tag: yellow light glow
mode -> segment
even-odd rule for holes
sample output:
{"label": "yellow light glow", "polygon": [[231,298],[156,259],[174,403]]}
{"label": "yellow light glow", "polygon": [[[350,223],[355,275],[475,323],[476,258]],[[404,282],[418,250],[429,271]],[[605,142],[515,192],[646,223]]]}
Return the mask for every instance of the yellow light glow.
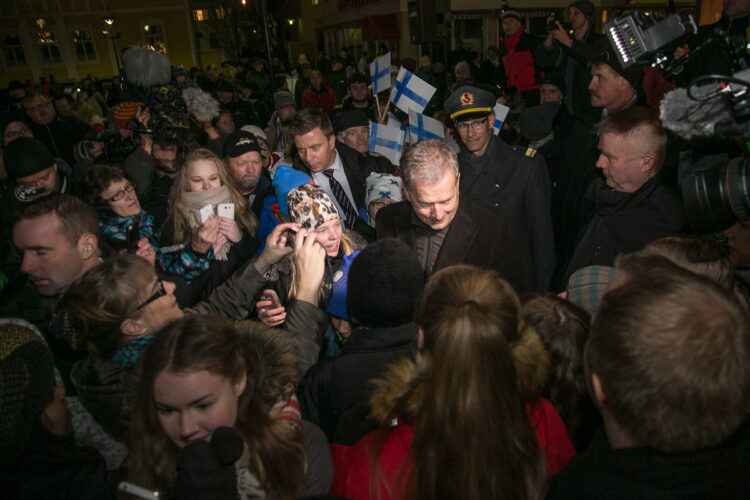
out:
{"label": "yellow light glow", "polygon": [[295,22],[294,19],[288,19],[288,23],[290,26],[295,24],[293,23]]}

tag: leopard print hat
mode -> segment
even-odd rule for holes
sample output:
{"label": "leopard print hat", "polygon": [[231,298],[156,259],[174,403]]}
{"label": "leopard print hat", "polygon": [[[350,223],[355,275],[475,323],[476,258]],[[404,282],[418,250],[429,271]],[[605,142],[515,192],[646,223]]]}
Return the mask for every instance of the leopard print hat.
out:
{"label": "leopard print hat", "polygon": [[340,219],[339,213],[335,205],[329,196],[319,187],[308,184],[305,184],[288,192],[287,201],[290,216],[293,221],[299,223],[308,230],[313,231],[321,225],[332,220]]}

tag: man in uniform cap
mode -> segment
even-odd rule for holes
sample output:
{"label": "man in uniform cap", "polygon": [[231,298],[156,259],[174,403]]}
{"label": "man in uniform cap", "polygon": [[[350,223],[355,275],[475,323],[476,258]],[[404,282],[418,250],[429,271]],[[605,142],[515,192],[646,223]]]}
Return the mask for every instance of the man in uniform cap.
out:
{"label": "man in uniform cap", "polygon": [[508,221],[515,236],[524,265],[523,291],[547,291],[555,264],[555,251],[550,208],[550,182],[544,159],[532,149],[512,147],[506,144],[493,134],[495,97],[491,92],[472,86],[462,86],[455,90],[445,101],[444,106],[454,122],[463,146],[458,156],[461,177],[460,192],[479,205],[500,215]]}

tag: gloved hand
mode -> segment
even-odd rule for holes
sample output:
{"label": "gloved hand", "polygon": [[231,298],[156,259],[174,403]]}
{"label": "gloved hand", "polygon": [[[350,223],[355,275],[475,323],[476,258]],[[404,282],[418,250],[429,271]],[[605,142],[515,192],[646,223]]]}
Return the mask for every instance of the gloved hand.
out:
{"label": "gloved hand", "polygon": [[214,432],[210,443],[203,441],[194,442],[179,451],[177,459],[177,478],[174,493],[174,497],[179,500],[237,500],[237,482],[234,463],[242,456],[244,445],[242,437],[236,429],[225,427],[219,427]]}

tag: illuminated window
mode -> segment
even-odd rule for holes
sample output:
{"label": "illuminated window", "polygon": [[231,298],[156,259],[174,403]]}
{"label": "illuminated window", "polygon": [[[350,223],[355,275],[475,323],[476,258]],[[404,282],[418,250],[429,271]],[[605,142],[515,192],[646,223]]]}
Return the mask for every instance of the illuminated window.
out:
{"label": "illuminated window", "polygon": [[42,64],[47,65],[62,63],[62,60],[55,34],[54,32],[46,31],[41,31],[37,33],[37,42],[42,62]]}
{"label": "illuminated window", "polygon": [[317,6],[319,4],[319,0],[312,0],[312,4],[313,6]]}
{"label": "illuminated window", "polygon": [[77,61],[80,62],[96,61],[96,54],[92,37],[91,32],[87,30],[73,30],[71,33],[71,38],[73,42]]}
{"label": "illuminated window", "polygon": [[155,49],[166,53],[166,39],[163,25],[159,23],[144,23],[142,30],[145,43]]}
{"label": "illuminated window", "polygon": [[16,34],[9,34],[1,36],[2,46],[3,62],[5,67],[8,68],[22,67],[27,65],[25,55],[19,36]]}
{"label": "illuminated window", "polygon": [[193,10],[193,19],[198,22],[207,20],[208,18],[208,11],[204,9],[200,9],[196,10]]}

